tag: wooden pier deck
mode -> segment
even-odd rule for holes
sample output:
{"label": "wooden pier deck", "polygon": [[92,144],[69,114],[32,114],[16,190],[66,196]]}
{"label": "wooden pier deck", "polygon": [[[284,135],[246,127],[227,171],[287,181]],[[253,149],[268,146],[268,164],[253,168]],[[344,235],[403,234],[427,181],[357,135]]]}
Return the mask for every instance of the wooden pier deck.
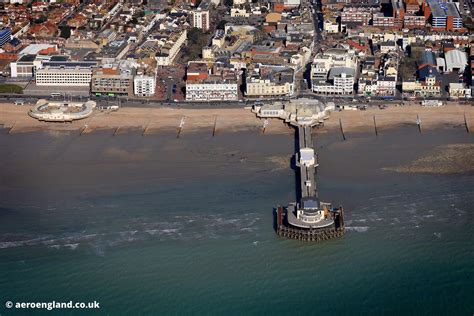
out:
{"label": "wooden pier deck", "polygon": [[[317,198],[316,181],[316,176],[315,178],[316,171],[316,163],[313,165],[307,166],[303,164],[300,165],[300,186],[301,190],[300,194],[302,198],[312,197]],[[299,142],[299,147],[300,153],[302,148],[313,148],[313,145],[311,133],[311,126],[298,126]]]}

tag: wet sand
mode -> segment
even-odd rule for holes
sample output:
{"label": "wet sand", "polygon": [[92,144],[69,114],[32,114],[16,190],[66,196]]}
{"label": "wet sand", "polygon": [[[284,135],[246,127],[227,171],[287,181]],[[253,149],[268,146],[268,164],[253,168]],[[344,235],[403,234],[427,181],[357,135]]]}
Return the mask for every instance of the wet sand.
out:
{"label": "wet sand", "polygon": [[405,173],[422,173],[445,174],[470,172],[474,171],[474,144],[470,143],[456,143],[458,144],[453,144],[437,146],[430,152],[409,163],[393,167],[383,168],[386,170]]}
{"label": "wet sand", "polygon": [[[189,109],[167,108],[129,108],[125,107],[116,112],[104,111],[96,111],[90,118],[70,123],[47,123],[38,121],[28,116],[29,106],[17,106],[10,104],[0,104],[0,125],[11,130],[10,133],[27,132],[41,130],[80,130],[83,134],[103,129],[115,129],[115,133],[122,133],[132,130],[139,130],[145,135],[158,133],[163,130],[177,130],[181,120],[185,118],[183,133],[191,131],[203,131],[207,130],[212,133],[215,125],[217,132],[252,130],[262,130],[263,122],[247,109]],[[474,131],[474,107],[469,105],[459,105],[452,104],[438,108],[428,108],[415,105],[400,107],[391,107],[383,110],[377,109],[371,109],[364,111],[349,111],[333,112],[325,124],[326,129],[339,129],[339,118],[345,131],[374,131],[374,115],[376,120],[379,132],[383,132],[383,130],[403,125],[416,125],[417,114],[421,119],[422,129],[431,129],[443,126],[457,126],[464,129],[464,114],[470,129]],[[265,133],[287,133],[292,130],[280,120],[272,119],[266,129]]]}

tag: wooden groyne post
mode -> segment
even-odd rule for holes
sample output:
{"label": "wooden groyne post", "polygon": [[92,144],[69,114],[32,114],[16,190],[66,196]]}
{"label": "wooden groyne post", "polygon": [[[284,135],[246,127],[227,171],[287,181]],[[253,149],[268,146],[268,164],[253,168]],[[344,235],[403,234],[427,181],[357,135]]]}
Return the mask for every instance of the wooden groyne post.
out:
{"label": "wooden groyne post", "polygon": [[10,129],[9,128],[8,134],[11,134],[14,129],[16,125],[16,120]]}
{"label": "wooden groyne post", "polygon": [[113,134],[113,136],[116,136],[118,134],[120,127],[120,126],[116,128]]}
{"label": "wooden groyne post", "polygon": [[470,132],[469,127],[467,121],[466,115],[464,112],[464,123],[466,131],[469,135]]}
{"label": "wooden groyne post", "polygon": [[341,119],[339,117],[339,123],[342,136],[344,141],[346,140],[346,139],[343,128]]}
{"label": "wooden groyne post", "polygon": [[216,135],[217,127],[217,114],[215,117],[213,128],[212,136],[214,137]]}
{"label": "wooden groyne post", "polygon": [[80,134],[81,135],[83,135],[87,129],[88,128],[88,124],[84,124],[84,127],[81,129]]}
{"label": "wooden groyne post", "polygon": [[262,132],[262,134],[265,134],[266,127],[268,126],[269,122],[266,118],[263,123]]}
{"label": "wooden groyne post", "polygon": [[378,131],[376,121],[375,115],[374,114],[373,118],[375,133],[375,135],[378,136]]}
{"label": "wooden groyne post", "polygon": [[146,136],[146,133],[148,128],[148,124],[147,124],[144,129],[142,133],[142,136]]}
{"label": "wooden groyne post", "polygon": [[417,124],[420,135],[422,133],[421,126],[421,121],[418,114],[417,115],[416,124]]}
{"label": "wooden groyne post", "polygon": [[180,123],[178,127],[177,138],[179,138],[185,123],[185,117],[184,115],[181,119]]}

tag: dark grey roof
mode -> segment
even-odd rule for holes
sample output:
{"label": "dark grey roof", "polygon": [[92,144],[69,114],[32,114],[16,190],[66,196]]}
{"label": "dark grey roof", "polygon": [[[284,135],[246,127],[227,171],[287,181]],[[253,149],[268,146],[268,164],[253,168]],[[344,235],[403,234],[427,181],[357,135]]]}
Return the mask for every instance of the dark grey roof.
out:
{"label": "dark grey roof", "polygon": [[436,68],[429,65],[423,65],[418,71],[418,75],[420,80],[424,81],[427,77],[435,75],[438,81],[439,77],[440,79],[440,75]]}
{"label": "dark grey roof", "polygon": [[320,205],[320,203],[318,199],[311,197],[312,198],[307,197],[309,198],[303,198],[301,202],[302,202],[303,209],[308,210],[306,209],[313,210],[318,210]]}
{"label": "dark grey roof", "polygon": [[436,57],[433,51],[429,50],[424,50],[422,54],[422,64],[435,65],[436,65]]}
{"label": "dark grey roof", "polygon": [[84,68],[93,67],[97,65],[99,63],[96,61],[50,61],[46,62],[43,62],[43,65],[46,66],[58,68],[60,67],[67,68],[77,68],[75,67]]}
{"label": "dark grey roof", "polygon": [[34,54],[28,54],[23,56],[17,61],[22,62],[31,62],[35,60],[36,59],[36,55]]}
{"label": "dark grey roof", "polygon": [[67,61],[69,58],[69,56],[61,55],[53,55],[55,56],[51,56],[50,61],[53,62]]}
{"label": "dark grey roof", "polygon": [[350,76],[355,76],[355,71],[353,68],[345,67],[334,67],[333,69],[332,67],[329,73],[329,80],[335,79],[333,78],[340,75],[343,73]]}

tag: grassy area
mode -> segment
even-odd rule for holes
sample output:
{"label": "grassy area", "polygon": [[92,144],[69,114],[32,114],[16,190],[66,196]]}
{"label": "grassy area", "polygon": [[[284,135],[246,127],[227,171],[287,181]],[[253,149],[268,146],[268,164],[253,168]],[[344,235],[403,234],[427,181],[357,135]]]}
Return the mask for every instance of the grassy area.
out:
{"label": "grassy area", "polygon": [[0,84],[0,93],[15,93],[19,94],[23,93],[23,88],[17,85],[13,84]]}

